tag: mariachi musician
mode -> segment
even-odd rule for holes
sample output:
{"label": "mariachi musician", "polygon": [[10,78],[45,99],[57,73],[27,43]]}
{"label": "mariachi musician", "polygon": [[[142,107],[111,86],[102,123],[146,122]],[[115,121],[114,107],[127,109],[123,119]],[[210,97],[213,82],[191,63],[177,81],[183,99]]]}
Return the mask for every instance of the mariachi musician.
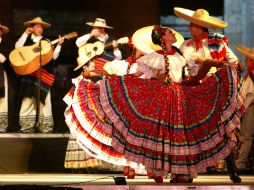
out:
{"label": "mariachi musician", "polygon": [[81,47],[85,45],[85,44],[92,43],[99,41],[103,43],[104,44],[112,43],[112,46],[105,47],[104,51],[102,55],[98,56],[98,59],[95,59],[95,65],[96,69],[102,69],[103,65],[108,61],[111,61],[115,59],[125,59],[128,55],[130,53],[129,50],[125,44],[120,44],[115,40],[113,40],[111,36],[110,37],[106,31],[106,29],[113,29],[113,27],[107,25],[106,20],[101,18],[96,18],[94,22],[88,22],[86,23],[87,25],[92,27],[90,33],[84,35],[78,38],[77,37],[76,43],[77,47]]}
{"label": "mariachi musician", "polygon": [[[55,75],[53,71],[53,63],[58,57],[61,50],[61,46],[64,41],[64,37],[59,37],[58,43],[53,52],[53,59],[48,63],[42,67],[41,74],[39,69],[29,74],[20,76],[20,84],[18,92],[19,95],[22,99],[21,107],[19,115],[20,132],[27,133],[33,133],[37,128],[39,130],[35,132],[46,133],[52,132],[53,128],[53,122],[51,102],[50,88],[55,80]],[[20,47],[33,45],[33,44],[42,40],[47,39],[42,36],[44,29],[52,25],[44,21],[39,17],[37,17],[29,21],[23,23],[27,27],[25,31],[15,44],[15,48],[20,48]],[[40,100],[38,100],[38,89],[39,81],[41,81],[40,96]],[[38,113],[40,113],[40,124],[36,129],[36,125],[38,120]],[[37,106],[38,101],[40,101],[40,105]],[[38,112],[37,107],[41,108]]]}
{"label": "mariachi musician", "polygon": [[7,95],[8,90],[7,75],[4,68],[4,63],[6,62],[6,58],[4,54],[2,53],[2,49],[3,49],[1,45],[3,34],[4,36],[7,32],[8,34],[9,29],[8,27],[3,25],[0,22],[0,133],[2,133],[7,131],[8,123],[8,114],[7,116],[8,110],[8,93]]}

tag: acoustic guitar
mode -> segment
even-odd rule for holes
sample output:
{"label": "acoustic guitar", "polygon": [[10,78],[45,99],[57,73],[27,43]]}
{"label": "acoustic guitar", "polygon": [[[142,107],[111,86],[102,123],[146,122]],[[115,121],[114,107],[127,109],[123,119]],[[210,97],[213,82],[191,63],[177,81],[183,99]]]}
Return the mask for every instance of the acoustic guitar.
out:
{"label": "acoustic guitar", "polygon": [[[112,42],[103,44],[101,41],[97,41],[93,43],[88,43],[80,47],[78,51],[79,55],[79,58],[78,56],[77,61],[79,65],[84,64],[85,59],[86,60],[89,60],[98,55],[100,55],[104,52],[104,48],[106,48],[112,45]],[[120,44],[128,43],[129,39],[128,37],[123,37],[121,38],[116,41]]]}
{"label": "acoustic guitar", "polygon": [[[26,46],[14,49],[9,55],[9,59],[13,68],[15,72],[16,73],[20,75],[26,75],[31,73],[35,71],[40,68],[40,53],[41,55],[41,64],[42,66],[48,63],[52,59],[53,55],[53,45],[57,43],[59,40],[57,39],[53,41],[42,40],[30,46]],[[68,39],[70,39],[78,36],[77,32],[71,32],[71,33],[64,35],[63,38]]]}

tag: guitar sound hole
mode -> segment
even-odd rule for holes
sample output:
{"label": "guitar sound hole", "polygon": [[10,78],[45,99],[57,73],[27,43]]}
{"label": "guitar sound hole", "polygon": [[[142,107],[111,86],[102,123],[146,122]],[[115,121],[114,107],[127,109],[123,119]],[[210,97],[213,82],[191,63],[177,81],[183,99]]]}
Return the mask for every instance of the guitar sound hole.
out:
{"label": "guitar sound hole", "polygon": [[99,49],[96,47],[94,47],[94,51],[97,51]]}

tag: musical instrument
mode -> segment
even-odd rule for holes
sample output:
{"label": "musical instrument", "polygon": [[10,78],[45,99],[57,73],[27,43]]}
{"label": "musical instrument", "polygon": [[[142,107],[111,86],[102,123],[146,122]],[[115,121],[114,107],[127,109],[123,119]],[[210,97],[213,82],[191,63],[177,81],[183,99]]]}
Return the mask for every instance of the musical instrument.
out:
{"label": "musical instrument", "polygon": [[[60,39],[57,39],[53,41],[42,40],[30,46],[26,46],[14,49],[9,55],[9,59],[13,68],[15,72],[16,73],[20,75],[26,75],[31,73],[35,71],[40,68],[40,53],[41,55],[41,64],[42,66],[48,63],[52,59],[53,55],[53,50],[52,45],[56,44],[59,40]],[[64,39],[70,39],[78,36],[77,32],[72,32],[63,36]]]}
{"label": "musical instrument", "polygon": [[[103,44],[101,41],[97,41],[93,43],[88,43],[80,47],[78,51],[79,55],[79,57],[77,59],[78,64],[80,65],[84,64],[84,60],[89,60],[94,57],[98,55],[100,55],[104,52],[104,48],[108,47],[112,45],[112,42]],[[119,39],[116,41],[120,44],[128,43],[129,39],[128,37],[123,37]]]}

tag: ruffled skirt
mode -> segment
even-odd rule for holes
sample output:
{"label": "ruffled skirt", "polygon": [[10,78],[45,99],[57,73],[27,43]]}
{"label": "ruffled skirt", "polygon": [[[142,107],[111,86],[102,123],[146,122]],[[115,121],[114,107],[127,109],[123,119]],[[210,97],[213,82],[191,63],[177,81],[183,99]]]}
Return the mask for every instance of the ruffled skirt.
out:
{"label": "ruffled skirt", "polygon": [[83,146],[84,150],[96,157],[105,161],[119,165],[131,165],[139,169],[143,166],[148,169],[153,169],[157,175],[164,175],[169,172],[176,174],[190,174],[193,178],[199,173],[205,172],[207,167],[214,165],[220,160],[225,158],[236,144],[234,130],[239,123],[241,115],[244,109],[242,95],[238,90],[239,85],[237,81],[235,70],[228,67],[223,67],[216,73],[207,79],[200,85],[192,87],[179,84],[169,84],[154,80],[141,79],[130,76],[118,77],[113,77],[103,80],[100,85],[88,81],[82,80],[75,89],[71,105],[65,110],[66,121],[72,133]]}

